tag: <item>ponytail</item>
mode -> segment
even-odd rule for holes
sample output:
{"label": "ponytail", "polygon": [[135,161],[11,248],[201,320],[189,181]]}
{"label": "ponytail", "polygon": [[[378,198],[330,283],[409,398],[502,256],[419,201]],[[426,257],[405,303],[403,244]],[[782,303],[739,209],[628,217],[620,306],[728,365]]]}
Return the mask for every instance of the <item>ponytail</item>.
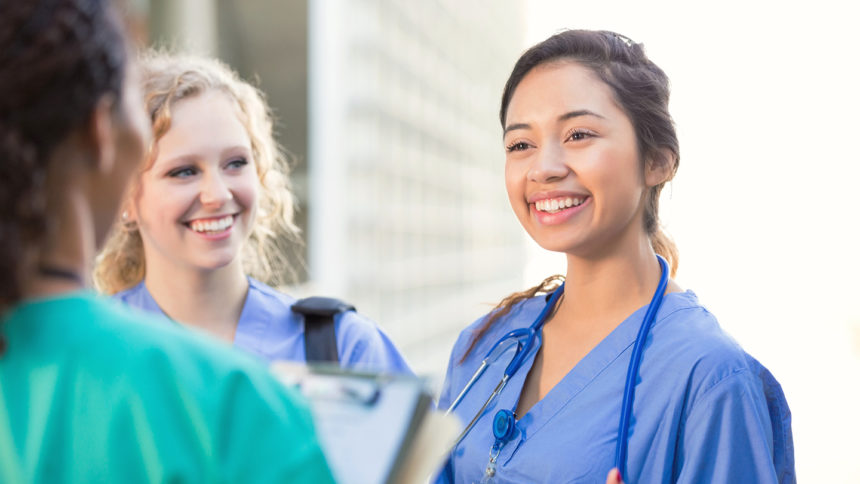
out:
{"label": "ponytail", "polygon": [[655,232],[650,237],[652,247],[655,253],[663,257],[668,263],[670,270],[670,277],[675,278],[679,262],[679,253],[676,245],[669,235],[658,227]]}

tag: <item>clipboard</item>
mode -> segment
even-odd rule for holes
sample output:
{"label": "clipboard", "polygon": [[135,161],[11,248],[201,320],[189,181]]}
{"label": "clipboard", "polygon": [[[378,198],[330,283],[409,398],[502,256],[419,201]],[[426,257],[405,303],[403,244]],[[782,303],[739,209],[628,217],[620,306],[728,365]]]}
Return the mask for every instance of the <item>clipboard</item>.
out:
{"label": "clipboard", "polygon": [[400,484],[425,482],[442,465],[450,447],[460,430],[460,422],[455,418],[435,411],[431,394],[424,379],[417,377],[356,372],[343,369],[335,365],[307,365],[285,362],[275,362],[271,368],[276,377],[286,385],[295,387],[308,399],[316,430],[321,446],[337,482],[344,484]]}

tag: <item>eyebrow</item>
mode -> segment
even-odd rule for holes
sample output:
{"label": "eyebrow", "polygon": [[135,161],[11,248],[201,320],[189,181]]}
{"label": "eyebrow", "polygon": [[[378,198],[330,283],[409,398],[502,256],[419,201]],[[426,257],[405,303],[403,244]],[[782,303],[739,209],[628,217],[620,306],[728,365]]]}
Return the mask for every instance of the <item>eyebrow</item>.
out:
{"label": "eyebrow", "polygon": [[[252,149],[250,146],[242,145],[234,145],[225,148],[219,152],[220,156],[244,154],[248,155],[252,154]],[[170,164],[181,163],[187,163],[195,161],[201,157],[196,153],[187,153],[170,158],[164,161],[165,164],[170,163]]]}
{"label": "eyebrow", "polygon": [[[559,122],[582,116],[593,116],[602,119],[606,119],[606,118],[592,111],[586,110],[581,110],[571,111],[561,115],[557,119]],[[530,129],[531,125],[524,123],[518,123],[507,126],[504,130],[503,134],[506,134],[510,131],[524,129]]]}

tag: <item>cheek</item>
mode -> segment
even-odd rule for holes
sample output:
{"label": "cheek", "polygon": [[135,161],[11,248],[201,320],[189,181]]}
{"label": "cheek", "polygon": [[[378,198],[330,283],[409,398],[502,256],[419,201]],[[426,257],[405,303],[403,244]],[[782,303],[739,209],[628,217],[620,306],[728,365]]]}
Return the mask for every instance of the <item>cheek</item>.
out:
{"label": "cheek", "polygon": [[137,209],[140,220],[144,225],[159,225],[175,223],[188,209],[193,204],[195,191],[189,187],[166,186],[162,183],[155,182],[144,184],[141,188],[137,201]]}
{"label": "cheek", "polygon": [[611,205],[617,209],[637,204],[644,188],[644,181],[637,154],[629,151],[619,149],[607,153],[599,162],[599,167],[594,170],[594,178],[601,188],[604,202]]}
{"label": "cheek", "polygon": [[250,173],[239,178],[233,190],[234,196],[241,205],[246,208],[249,212],[254,213],[258,203],[261,191],[261,186],[255,172],[248,172]]}
{"label": "cheek", "polygon": [[507,162],[505,166],[505,181],[508,198],[515,209],[524,198],[525,184],[526,181],[525,174],[522,167],[524,165],[514,162]]}

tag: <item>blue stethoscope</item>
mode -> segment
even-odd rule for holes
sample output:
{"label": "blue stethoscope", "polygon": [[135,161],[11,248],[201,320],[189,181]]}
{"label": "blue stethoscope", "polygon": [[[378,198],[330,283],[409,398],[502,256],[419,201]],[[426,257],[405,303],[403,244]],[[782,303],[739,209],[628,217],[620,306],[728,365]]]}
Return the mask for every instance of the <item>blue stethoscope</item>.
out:
{"label": "blue stethoscope", "polygon": [[[530,327],[514,329],[498,340],[490,349],[479,367],[449,408],[446,413],[451,414],[489,366],[497,361],[499,357],[516,345],[515,354],[505,370],[500,380],[488,398],[457,439],[453,447],[457,446],[465,437],[486,409],[498,396],[511,378],[522,366],[550,313],[556,305],[564,292],[563,282],[551,295],[547,303]],[[634,390],[645,340],[660,308],[668,282],[668,264],[664,258],[656,255],[661,269],[661,277],[644,317],[635,341],[628,367],[622,404],[615,454],[615,464],[624,479],[626,463],[629,427],[634,397]],[[504,409],[498,411],[493,420],[493,432],[495,439],[487,472],[490,478],[495,471],[495,460],[501,448],[514,434],[516,419],[512,410]]]}

